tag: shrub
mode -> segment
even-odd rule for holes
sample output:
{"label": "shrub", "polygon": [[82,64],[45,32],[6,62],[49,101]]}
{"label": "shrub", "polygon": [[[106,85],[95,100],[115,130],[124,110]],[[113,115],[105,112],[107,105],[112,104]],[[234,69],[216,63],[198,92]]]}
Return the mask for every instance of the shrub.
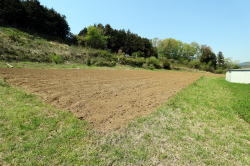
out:
{"label": "shrub", "polygon": [[124,65],[128,65],[136,67],[142,67],[145,62],[145,59],[143,58],[139,58],[125,57],[120,57],[119,59],[119,63]]}
{"label": "shrub", "polygon": [[92,49],[88,49],[88,53],[87,51],[88,56],[93,57],[102,57],[106,59],[114,59],[114,54],[111,53],[111,52],[104,50],[98,50]]}
{"label": "shrub", "polygon": [[160,60],[162,64],[162,68],[165,69],[170,70],[171,69],[171,65],[169,61],[166,59],[162,59]]}
{"label": "shrub", "polygon": [[91,58],[87,57],[89,58],[86,58],[85,64],[89,66],[91,66],[92,65],[91,60]]}
{"label": "shrub", "polygon": [[218,67],[214,72],[217,74],[222,74],[226,73],[227,69],[223,67]]}
{"label": "shrub", "polygon": [[57,64],[64,63],[64,58],[61,56],[54,54],[50,54],[49,56],[50,62],[56,63]]}
{"label": "shrub", "polygon": [[145,54],[141,51],[136,51],[138,52],[133,52],[132,55],[132,57],[137,57],[135,58],[139,57],[143,57],[144,55]]}
{"label": "shrub", "polygon": [[222,74],[226,72],[226,71],[221,68],[219,68],[214,71],[216,74]]}
{"label": "shrub", "polygon": [[159,60],[160,59],[158,59],[155,57],[151,57],[146,59],[146,64],[143,66],[146,68],[153,69],[156,68],[154,69],[159,69],[163,67],[161,65]]}
{"label": "shrub", "polygon": [[75,37],[77,45],[80,46],[84,46],[85,42],[84,44],[84,37],[82,36],[76,35]]}
{"label": "shrub", "polygon": [[152,64],[150,64],[144,63],[142,67],[146,69],[150,69],[151,70],[155,69],[154,65]]}
{"label": "shrub", "polygon": [[188,65],[189,61],[188,59],[184,58],[180,58],[179,61],[179,63],[186,65]]}
{"label": "shrub", "polygon": [[91,66],[89,65],[101,66],[105,66],[112,67],[116,65],[116,61],[112,60],[110,60],[100,57],[87,57],[85,61],[84,62],[86,65]]}
{"label": "shrub", "polygon": [[193,60],[189,62],[189,66],[192,68],[196,69],[200,69],[201,68],[201,64],[199,60]]}
{"label": "shrub", "polygon": [[215,70],[214,67],[209,64],[211,63],[205,64],[206,63],[201,63],[201,70],[212,72],[216,71]]}
{"label": "shrub", "polygon": [[102,50],[101,50],[97,53],[99,53],[99,56],[107,59],[113,59],[114,57],[114,55],[108,51]]}

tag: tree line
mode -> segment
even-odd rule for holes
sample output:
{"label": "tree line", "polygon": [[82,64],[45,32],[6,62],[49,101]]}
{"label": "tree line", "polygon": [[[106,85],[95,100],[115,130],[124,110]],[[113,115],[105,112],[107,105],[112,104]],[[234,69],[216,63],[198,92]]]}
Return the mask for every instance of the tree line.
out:
{"label": "tree line", "polygon": [[40,4],[39,0],[0,0],[0,25],[8,26],[12,26],[30,32],[36,33],[50,37],[66,40],[70,33],[70,29],[68,24],[64,16],[60,14],[53,9],[49,9]]}
{"label": "tree line", "polygon": [[79,45],[100,49],[106,49],[116,53],[120,53],[122,52],[126,54],[131,55],[138,57],[143,57],[147,58],[148,57],[153,56],[157,57],[157,52],[156,48],[153,47],[151,42],[149,39],[141,37],[140,36],[129,31],[113,29],[109,24],[105,25],[100,24],[96,25],[90,26],[81,30],[77,37],[78,43]]}
{"label": "tree line", "polygon": [[174,60],[181,64],[188,65],[193,68],[200,69],[213,72],[217,70],[218,72],[222,72],[224,70],[228,68],[238,68],[238,66],[233,64],[231,60],[229,59],[225,59],[223,54],[220,50],[217,54],[213,52],[212,48],[206,45],[201,45],[195,42],[193,42],[189,44],[175,39],[169,38],[170,39],[159,40],[158,38],[154,38],[151,42],[152,42],[153,46],[157,48],[159,56],[159,58],[166,58],[172,60]]}

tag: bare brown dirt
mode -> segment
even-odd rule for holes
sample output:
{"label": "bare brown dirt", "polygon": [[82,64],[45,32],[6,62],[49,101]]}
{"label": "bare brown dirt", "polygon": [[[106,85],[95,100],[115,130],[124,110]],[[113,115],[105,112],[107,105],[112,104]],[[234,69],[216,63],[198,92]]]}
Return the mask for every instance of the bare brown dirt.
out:
{"label": "bare brown dirt", "polygon": [[12,85],[21,87],[27,91],[38,95],[45,101],[59,108],[68,110],[74,113],[78,118],[88,120],[94,128],[100,131],[107,131],[117,129],[127,124],[129,120],[139,117],[147,115],[153,111],[170,97],[197,79],[204,74],[200,73],[182,72],[162,72],[146,71],[124,70],[89,70],[67,69],[0,69],[0,77],[5,78],[6,81]]}

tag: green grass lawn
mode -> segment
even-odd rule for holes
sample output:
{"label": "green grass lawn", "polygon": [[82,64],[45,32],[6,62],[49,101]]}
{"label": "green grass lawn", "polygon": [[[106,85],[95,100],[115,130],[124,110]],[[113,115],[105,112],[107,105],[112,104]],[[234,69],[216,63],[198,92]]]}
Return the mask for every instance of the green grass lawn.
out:
{"label": "green grass lawn", "polygon": [[1,81],[0,86],[0,165],[237,165],[250,165],[250,85],[237,84],[227,83],[223,78],[203,77],[187,88],[183,90],[164,104],[155,112],[149,116],[144,118],[140,118],[130,123],[128,127],[112,133],[98,133],[88,128],[87,122],[78,119],[72,114],[62,110],[58,110],[48,105],[41,102],[38,97],[28,94],[8,85]]}

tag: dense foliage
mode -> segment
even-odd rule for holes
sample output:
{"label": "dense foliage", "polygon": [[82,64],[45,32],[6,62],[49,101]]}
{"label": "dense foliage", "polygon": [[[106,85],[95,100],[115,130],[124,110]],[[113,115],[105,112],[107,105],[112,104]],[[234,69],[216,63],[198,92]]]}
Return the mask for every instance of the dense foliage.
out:
{"label": "dense foliage", "polygon": [[[147,58],[148,57],[153,56],[157,57],[157,53],[156,49],[152,46],[152,44],[149,39],[140,37],[136,34],[132,33],[128,30],[129,31],[122,30],[118,30],[114,29],[108,24],[104,26],[102,24],[98,24],[98,25],[91,26],[87,28],[84,28],[79,34],[78,39],[82,39],[84,40],[79,42],[80,44],[85,46],[89,46],[93,48],[97,48],[101,49],[105,48],[117,53],[124,53],[130,55],[134,57],[143,57]],[[89,44],[89,42],[96,43],[98,40],[98,44],[92,45],[94,44]],[[100,46],[99,42],[103,43]],[[95,31],[95,33],[92,32]]]}
{"label": "dense foliage", "polygon": [[87,31],[83,38],[85,42],[86,46],[93,48],[105,49],[107,46],[107,37],[103,35],[102,31],[99,29],[93,26],[89,26],[87,29]]}
{"label": "dense foliage", "polygon": [[163,57],[168,59],[174,63],[176,64],[180,64],[191,67],[192,68],[199,69],[212,72],[222,73],[226,71],[227,69],[232,68],[236,68],[240,67],[236,65],[229,59],[225,59],[223,53],[220,51],[217,56],[210,47],[205,45],[200,45],[197,43],[193,42],[190,44],[174,39],[171,38],[162,40],[156,38],[152,40],[152,44],[157,48],[159,55],[159,57]]}
{"label": "dense foliage", "polygon": [[68,37],[70,28],[69,28],[68,24],[65,19],[65,16],[63,16],[58,13],[53,9],[49,9],[41,5],[39,1],[37,0],[23,0],[25,1],[17,0],[1,0],[0,3],[0,25],[11,26],[12,26],[23,29],[30,32],[33,32],[47,36],[61,39],[65,40]]}
{"label": "dense foliage", "polygon": [[159,40],[157,42],[157,39],[153,39],[154,42],[157,46],[160,56],[165,57],[169,59],[181,60],[192,60],[194,57],[199,55],[200,48],[199,44],[192,42],[194,43],[189,44],[181,42],[181,41],[170,38],[169,39]]}

